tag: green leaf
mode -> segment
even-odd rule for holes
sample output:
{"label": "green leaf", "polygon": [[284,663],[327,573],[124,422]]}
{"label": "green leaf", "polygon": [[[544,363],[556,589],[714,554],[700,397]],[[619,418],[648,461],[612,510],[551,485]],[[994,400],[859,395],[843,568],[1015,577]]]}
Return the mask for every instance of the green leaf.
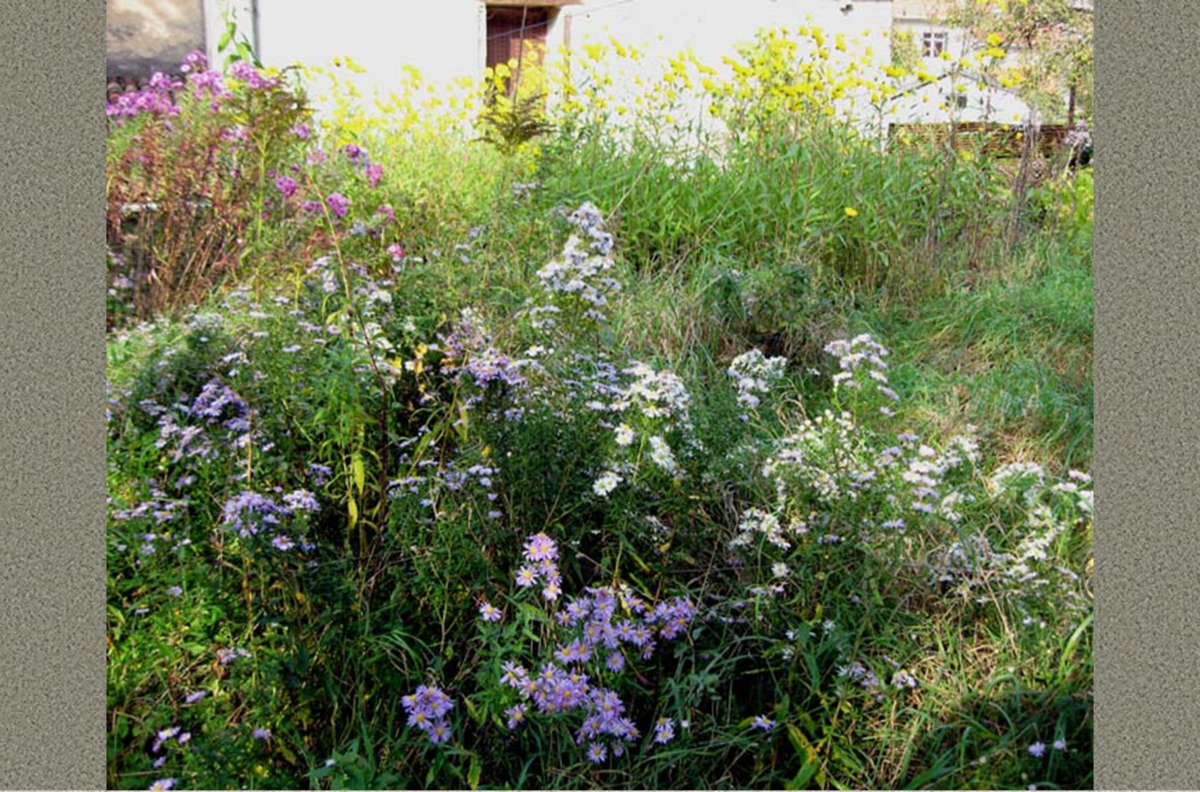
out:
{"label": "green leaf", "polygon": [[527,603],[517,603],[518,611],[528,619],[537,622],[543,622],[547,620],[546,614],[542,611],[534,606]]}
{"label": "green leaf", "polygon": [[363,460],[360,454],[355,453],[352,457],[351,463],[353,474],[354,482],[359,493],[361,495],[364,489],[365,483],[365,470]]}
{"label": "green leaf", "polygon": [[471,700],[470,698],[464,698],[463,700],[470,717],[478,723],[482,724],[485,720],[485,716]]}
{"label": "green leaf", "polygon": [[839,748],[835,744],[832,749],[832,756],[842,767],[851,771],[856,774],[861,774],[866,771],[860,761],[852,754]]}
{"label": "green leaf", "polygon": [[805,762],[818,761],[817,752],[811,743],[800,729],[793,724],[787,723],[787,730],[789,739],[798,754]]}
{"label": "green leaf", "polygon": [[811,652],[805,652],[804,655],[805,664],[810,676],[810,689],[816,691],[820,689],[819,671],[815,654]]}
{"label": "green leaf", "polygon": [[785,784],[785,788],[789,790],[797,790],[806,789],[809,781],[819,768],[819,764],[804,764],[794,778]]}
{"label": "green leaf", "polygon": [[461,442],[466,443],[468,439],[469,415],[466,405],[458,405],[460,420],[454,423]]}
{"label": "green leaf", "polygon": [[227,25],[226,29],[217,47],[218,52],[224,52],[236,33],[236,24],[231,20]]}
{"label": "green leaf", "polygon": [[482,764],[478,755],[472,755],[467,779],[470,789],[474,790],[478,788],[482,769]]}
{"label": "green leaf", "polygon": [[788,790],[804,789],[820,768],[820,760],[815,748],[800,729],[796,726],[790,723],[787,726],[788,737],[802,762],[801,768],[793,779],[785,785]]}

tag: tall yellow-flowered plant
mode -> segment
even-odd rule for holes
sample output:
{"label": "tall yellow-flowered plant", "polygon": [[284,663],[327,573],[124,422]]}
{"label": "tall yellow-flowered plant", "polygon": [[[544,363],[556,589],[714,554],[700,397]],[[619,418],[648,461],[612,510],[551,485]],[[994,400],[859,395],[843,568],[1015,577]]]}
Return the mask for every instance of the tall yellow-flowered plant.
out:
{"label": "tall yellow-flowered plant", "polygon": [[[646,47],[631,46],[614,39],[585,42],[571,50],[532,48],[519,62],[515,59],[485,70],[479,79],[463,78],[442,86],[431,85],[413,66],[402,69],[398,88],[384,96],[364,97],[351,77],[365,71],[349,57],[337,58],[330,67],[304,69],[305,76],[322,81],[319,100],[331,108],[322,129],[334,145],[381,136],[387,139],[433,142],[439,139],[483,140],[498,144],[505,155],[535,160],[540,151],[539,136],[553,128],[587,128],[654,137],[667,142],[718,143],[728,137],[753,137],[779,127],[797,135],[817,124],[848,122],[869,133],[880,129],[895,99],[940,77],[916,66],[891,58],[892,47],[881,41],[878,54],[868,41],[869,33],[849,38],[807,23],[796,28],[765,29],[716,63],[704,63],[689,49],[651,60]],[[959,72],[998,62],[1006,55],[1001,36],[991,35],[971,55],[948,63],[952,84]],[[1012,76],[1000,70],[1001,81]]]}

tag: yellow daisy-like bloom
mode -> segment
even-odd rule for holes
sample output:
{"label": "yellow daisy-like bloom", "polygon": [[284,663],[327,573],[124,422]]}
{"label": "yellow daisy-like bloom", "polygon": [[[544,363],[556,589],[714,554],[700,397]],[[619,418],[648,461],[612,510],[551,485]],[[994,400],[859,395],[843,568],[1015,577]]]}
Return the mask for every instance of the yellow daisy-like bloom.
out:
{"label": "yellow daisy-like bloom", "polygon": [[847,216],[852,218],[858,216],[858,211],[851,207],[846,207],[844,211]]}

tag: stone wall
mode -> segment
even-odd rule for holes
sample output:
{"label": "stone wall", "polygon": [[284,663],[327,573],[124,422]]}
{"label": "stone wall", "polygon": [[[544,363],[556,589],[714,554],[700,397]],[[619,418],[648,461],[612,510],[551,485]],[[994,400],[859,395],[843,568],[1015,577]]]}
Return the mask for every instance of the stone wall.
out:
{"label": "stone wall", "polygon": [[107,76],[110,82],[115,78],[146,79],[156,71],[176,74],[184,56],[191,50],[205,50],[204,0],[106,0],[106,24]]}

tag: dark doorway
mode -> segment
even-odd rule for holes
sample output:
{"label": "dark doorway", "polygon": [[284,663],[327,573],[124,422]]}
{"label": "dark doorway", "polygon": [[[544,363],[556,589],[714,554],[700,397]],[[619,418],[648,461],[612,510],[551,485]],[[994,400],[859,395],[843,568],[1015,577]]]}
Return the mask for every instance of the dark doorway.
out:
{"label": "dark doorway", "polygon": [[491,68],[514,59],[519,64],[540,62],[546,46],[546,40],[554,9],[544,7],[512,6],[489,6],[487,10],[487,34],[486,65]]}

